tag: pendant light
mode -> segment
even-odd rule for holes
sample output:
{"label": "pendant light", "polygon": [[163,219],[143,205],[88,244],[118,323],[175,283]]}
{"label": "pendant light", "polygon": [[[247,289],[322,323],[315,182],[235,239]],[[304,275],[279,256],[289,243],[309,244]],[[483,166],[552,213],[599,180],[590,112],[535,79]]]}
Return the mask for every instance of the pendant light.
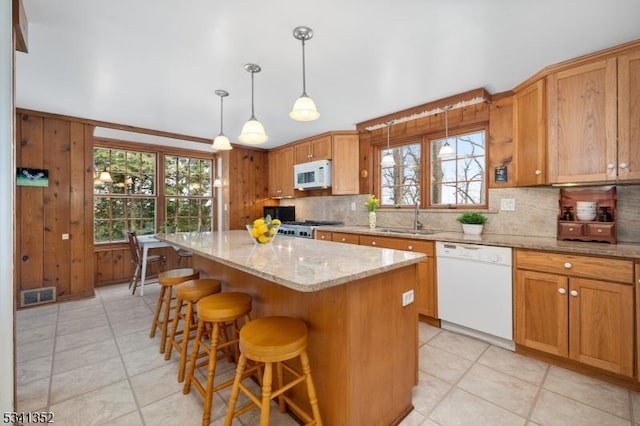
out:
{"label": "pendant light", "polygon": [[251,117],[244,125],[238,138],[241,142],[249,144],[260,144],[266,142],[268,139],[263,126],[256,118],[254,114],[254,74],[261,71],[261,66],[254,64],[246,64],[244,67],[247,72],[251,73]]}
{"label": "pendant light", "polygon": [[100,175],[99,180],[104,183],[110,183],[112,182],[112,178],[110,172],[105,169],[105,170],[100,173]]}
{"label": "pendant light", "polygon": [[438,158],[443,159],[450,159],[454,157],[455,153],[453,149],[450,145],[448,139],[448,112],[451,106],[444,106],[443,109],[445,113],[445,141],[443,145],[440,149],[438,154]]}
{"label": "pendant light", "polygon": [[230,94],[223,90],[216,90],[215,94],[220,97],[221,110],[220,127],[220,131],[219,135],[215,137],[214,142],[213,140],[212,148],[218,151],[221,150],[229,150],[233,149],[227,136],[223,132],[223,99]]}
{"label": "pendant light", "polygon": [[313,32],[309,27],[303,26],[299,26],[294,29],[293,33],[294,37],[302,42],[302,66],[303,88],[302,94],[295,102],[292,110],[289,115],[293,119],[297,121],[312,121],[318,119],[320,115],[313,100],[306,94],[306,81],[305,58],[305,41],[310,40],[313,36]]}
{"label": "pendant light", "polygon": [[388,123],[387,121],[387,152],[383,157],[381,161],[381,165],[383,168],[394,167],[395,165],[395,161],[393,156],[391,152],[390,151],[389,143],[390,135],[390,128],[393,123],[393,121],[389,121]]}

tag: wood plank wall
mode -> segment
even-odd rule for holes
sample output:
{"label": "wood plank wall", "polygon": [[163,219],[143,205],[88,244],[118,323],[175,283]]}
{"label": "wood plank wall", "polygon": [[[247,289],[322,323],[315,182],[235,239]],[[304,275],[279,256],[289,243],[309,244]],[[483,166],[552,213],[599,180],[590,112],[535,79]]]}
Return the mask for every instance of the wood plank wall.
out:
{"label": "wood plank wall", "polygon": [[[93,296],[95,286],[127,282],[133,273],[128,244],[112,244],[93,247],[93,132],[96,124],[109,127],[109,123],[19,109],[16,114],[16,166],[49,170],[49,188],[16,187],[16,257],[15,280],[16,298],[19,303],[20,291],[51,286],[56,286],[59,301]],[[244,229],[244,225],[262,214],[263,205],[274,202],[268,198],[268,163],[266,150],[237,147],[223,154],[224,199],[227,204],[225,223],[231,229]],[[172,248],[152,249],[154,254],[164,254],[167,258],[167,268],[178,266],[178,256]],[[152,268],[147,275],[154,276],[158,272]],[[69,234],[69,240],[62,240],[62,234]],[[123,127],[112,123],[113,128]],[[127,127],[131,132],[137,129]]]}
{"label": "wood plank wall", "polygon": [[[93,262],[91,256],[86,255],[92,251],[91,231],[87,234],[87,223],[92,224],[91,208],[86,204],[92,200],[85,195],[92,192],[92,161],[87,165],[87,150],[91,151],[91,141],[85,137],[93,131],[86,129],[84,124],[55,118],[18,113],[16,123],[16,167],[46,169],[49,173],[49,186],[44,188],[17,186],[16,191],[17,204],[16,221],[16,248],[18,252],[16,270],[16,296],[19,300],[21,290],[56,286],[58,301],[93,295]],[[69,239],[63,239],[63,234],[69,234]]]}

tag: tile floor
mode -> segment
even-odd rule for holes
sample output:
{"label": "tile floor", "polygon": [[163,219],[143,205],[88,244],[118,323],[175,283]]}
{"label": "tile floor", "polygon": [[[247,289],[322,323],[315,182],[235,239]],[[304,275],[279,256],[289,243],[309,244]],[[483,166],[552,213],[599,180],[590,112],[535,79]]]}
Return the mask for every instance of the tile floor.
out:
{"label": "tile floor", "polygon": [[[17,349],[18,411],[53,411],[56,425],[197,425],[201,423],[202,399],[195,390],[185,396],[176,380],[177,364],[175,353],[170,362],[158,353],[159,338],[149,339],[148,334],[159,288],[156,284],[147,286],[145,297],[130,297],[125,284],[96,289],[96,298],[20,310],[17,316]],[[640,425],[640,394],[560,368],[526,358],[468,337],[420,324],[419,383],[413,394],[414,410],[400,425],[632,425]],[[222,425],[229,393],[229,388],[214,396],[211,425]],[[296,425],[291,418],[272,409],[272,425]],[[257,409],[239,418],[238,425],[256,425]],[[217,373],[226,378],[233,374],[233,364],[222,363]]]}

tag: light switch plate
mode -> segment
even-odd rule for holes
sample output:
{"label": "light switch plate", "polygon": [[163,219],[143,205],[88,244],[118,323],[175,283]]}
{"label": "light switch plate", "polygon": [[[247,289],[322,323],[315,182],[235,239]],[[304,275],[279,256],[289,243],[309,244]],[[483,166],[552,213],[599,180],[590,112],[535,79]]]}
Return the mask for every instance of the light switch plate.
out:
{"label": "light switch plate", "polygon": [[515,199],[501,199],[501,203],[500,210],[505,211],[515,211]]}

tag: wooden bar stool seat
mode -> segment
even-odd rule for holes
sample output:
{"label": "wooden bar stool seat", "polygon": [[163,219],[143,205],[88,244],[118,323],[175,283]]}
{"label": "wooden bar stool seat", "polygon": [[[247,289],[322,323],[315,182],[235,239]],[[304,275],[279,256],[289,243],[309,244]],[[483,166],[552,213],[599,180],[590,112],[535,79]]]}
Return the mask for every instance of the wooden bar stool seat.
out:
{"label": "wooden bar stool seat", "polygon": [[[303,321],[290,317],[275,316],[260,318],[252,321],[241,329],[239,340],[240,355],[224,425],[230,426],[234,417],[240,416],[255,406],[261,409],[260,426],[269,425],[270,401],[278,397],[278,409],[284,413],[287,406],[306,425],[322,425],[315,388],[312,380],[307,352],[308,331],[306,325]],[[306,386],[312,412],[311,415],[285,394],[286,391],[304,382]],[[259,380],[262,385],[261,398],[253,393],[242,381],[250,374],[261,371],[264,366],[264,374]],[[244,392],[250,401],[235,411],[240,390]],[[283,362],[300,357],[301,373]],[[272,366],[276,362],[276,389],[272,390],[273,375]],[[293,380],[284,384],[284,369]],[[256,366],[246,369],[248,359],[255,362]]]}
{"label": "wooden bar stool seat", "polygon": [[[252,308],[252,297],[248,294],[237,292],[222,292],[204,297],[196,303],[198,322],[197,330],[189,362],[189,366],[183,390],[183,394],[189,394],[192,384],[204,398],[203,425],[209,425],[212,407],[213,393],[233,384],[233,378],[224,382],[214,386],[214,379],[217,361],[221,358],[233,353],[238,360],[239,322],[242,318],[246,324],[250,321],[249,314]],[[201,383],[195,374],[195,369],[207,365],[207,380],[205,384]],[[204,340],[206,326],[212,326],[209,346]],[[231,336],[227,333],[227,328],[230,328]],[[197,361],[207,356],[207,360]]]}
{"label": "wooden bar stool seat", "polygon": [[[174,269],[162,272],[158,276],[158,281],[161,287],[157,302],[156,308],[153,319],[149,336],[154,337],[157,329],[161,330],[160,349],[160,353],[164,353],[166,348],[168,325],[172,318],[170,318],[170,312],[176,308],[171,305],[174,295],[173,287],[183,282],[199,278],[199,271],[189,268],[182,268],[180,269]],[[160,320],[161,313],[163,314]]]}
{"label": "wooden bar stool seat", "polygon": [[[175,286],[176,302],[176,307],[171,329],[165,351],[165,360],[170,360],[173,349],[174,348],[179,352],[179,360],[178,383],[184,380],[188,343],[194,338],[197,327],[197,321],[195,320],[197,313],[194,309],[194,304],[204,297],[221,292],[221,284],[219,280],[215,279],[197,279],[183,282]],[[182,329],[178,330],[181,319],[182,321]],[[186,305],[185,312],[183,310],[183,305]]]}

